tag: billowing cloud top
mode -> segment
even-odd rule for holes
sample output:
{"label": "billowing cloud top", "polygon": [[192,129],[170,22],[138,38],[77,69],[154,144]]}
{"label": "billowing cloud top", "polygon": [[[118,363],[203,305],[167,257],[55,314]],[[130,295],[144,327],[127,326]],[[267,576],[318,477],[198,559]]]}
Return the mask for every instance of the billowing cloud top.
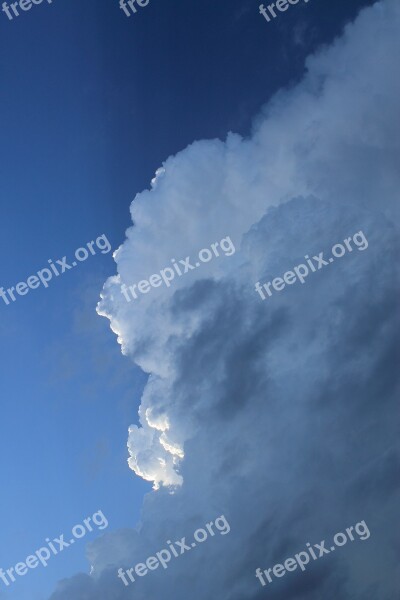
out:
{"label": "billowing cloud top", "polygon": [[[140,424],[130,426],[128,443],[130,468],[159,488],[145,498],[140,528],[106,535],[88,548],[94,576],[81,576],[61,583],[51,600],[90,600],[149,599],[164,597],[203,599],[244,600],[263,598],[266,593],[253,575],[257,567],[268,568],[301,550],[307,542],[317,542],[365,518],[372,538],[313,565],[305,574],[291,573],[267,589],[271,598],[318,600],[328,598],[387,600],[397,597],[393,575],[397,492],[393,483],[398,457],[396,450],[396,351],[399,328],[396,306],[398,295],[396,204],[400,180],[397,58],[399,54],[400,5],[394,0],[386,0],[364,10],[333,45],[308,59],[305,79],[293,89],[278,94],[259,117],[251,139],[230,134],[226,141],[200,141],[163,163],[149,190],[137,195],[131,209],[134,224],[115,256],[118,274],[106,281],[98,311],[109,318],[123,351],[150,375],[140,406]],[[230,536],[218,538],[126,588],[116,576],[116,567],[130,567],[158,551],[169,538],[179,539],[223,513],[231,524]],[[269,281],[324,250],[362,230],[369,248],[353,251],[306,279],[262,301],[253,284]],[[200,250],[229,235],[237,252],[218,258],[130,302],[125,299],[119,286],[137,283],[171,264],[171,259],[195,258]]]}

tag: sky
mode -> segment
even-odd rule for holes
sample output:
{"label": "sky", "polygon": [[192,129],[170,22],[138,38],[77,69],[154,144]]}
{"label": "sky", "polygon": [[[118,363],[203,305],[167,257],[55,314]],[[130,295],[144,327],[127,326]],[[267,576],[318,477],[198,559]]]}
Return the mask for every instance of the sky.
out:
{"label": "sky", "polygon": [[[7,304],[0,298],[2,420],[0,426],[2,470],[0,567],[6,571],[64,532],[68,540],[73,526],[101,510],[109,523],[7,586],[0,580],[1,600],[124,600],[170,596],[229,600],[296,599],[394,600],[399,589],[395,550],[399,532],[398,449],[398,274],[395,257],[398,252],[399,116],[398,38],[400,11],[396,0],[299,3],[268,23],[254,1],[152,1],[128,19],[116,1],[54,2],[35,6],[11,20],[0,13],[1,151],[0,287],[10,288],[65,256],[71,263],[75,250],[104,235],[110,244],[48,283]],[[331,556],[262,586],[255,576],[256,568],[266,569],[364,519],[371,538],[350,543]],[[166,547],[166,540],[192,539],[194,531],[224,514],[231,531],[215,535],[199,548],[125,587],[116,570],[129,568]],[[362,231],[367,242],[297,283],[263,300],[253,286],[273,280],[303,261]],[[119,286],[136,283],[218,241],[225,250],[215,259],[128,303]]]}

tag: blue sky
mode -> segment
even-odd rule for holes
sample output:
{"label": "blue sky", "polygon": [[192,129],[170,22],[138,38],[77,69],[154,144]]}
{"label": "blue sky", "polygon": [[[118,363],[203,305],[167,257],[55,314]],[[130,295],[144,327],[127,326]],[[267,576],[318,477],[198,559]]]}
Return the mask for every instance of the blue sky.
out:
{"label": "blue sky", "polygon": [[[126,18],[115,1],[69,3],[56,0],[33,8],[11,22],[0,13],[0,52],[2,136],[1,159],[0,284],[6,288],[25,280],[52,260],[72,255],[76,249],[105,233],[114,251],[124,241],[126,229],[131,225],[129,210],[135,195],[148,187],[157,167],[196,140],[225,139],[229,130],[248,137],[262,108],[276,92],[302,80],[306,56],[332,41],[369,1],[354,0],[334,3],[324,0],[301,3],[269,24],[259,15],[257,2],[235,0],[218,4],[212,1],[154,0],[131,19]],[[0,300],[1,380],[2,417],[0,431],[3,482],[0,521],[0,567],[9,568],[39,548],[46,537],[55,538],[100,508],[108,518],[110,532],[135,525],[139,518],[144,496],[152,487],[127,469],[127,427],[137,421],[137,412],[147,377],[134,356],[123,356],[106,319],[97,316],[95,309],[103,283],[117,271],[111,254],[97,253],[77,268],[8,306]],[[37,569],[8,588],[0,587],[0,598],[15,600],[47,600],[59,580],[88,570],[84,540],[52,560],[47,568]]]}

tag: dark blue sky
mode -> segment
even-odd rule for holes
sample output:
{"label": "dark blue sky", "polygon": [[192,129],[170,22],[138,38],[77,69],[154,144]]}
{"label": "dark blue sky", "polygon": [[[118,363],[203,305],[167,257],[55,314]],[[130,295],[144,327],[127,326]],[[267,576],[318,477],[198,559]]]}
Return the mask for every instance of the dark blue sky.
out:
{"label": "dark blue sky", "polygon": [[[45,267],[49,258],[58,259],[104,233],[115,249],[123,241],[125,229],[130,225],[129,206],[136,193],[147,186],[162,161],[197,139],[225,137],[229,129],[248,136],[257,113],[275,91],[298,80],[304,71],[304,58],[320,45],[330,42],[369,0],[312,0],[307,6],[301,3],[269,24],[258,13],[258,2],[231,0],[217,3],[213,0],[154,0],[129,20],[114,0],[74,2],[54,0],[51,6],[45,2],[11,21],[0,13],[1,153],[0,285],[8,288]],[[46,537],[56,537],[101,508],[114,529],[136,523],[144,492],[150,488],[125,467],[127,427],[135,418],[145,377],[120,353],[107,321],[94,314],[97,298],[105,278],[116,270],[110,254],[98,254],[51,283],[49,289],[37,289],[8,307],[0,300],[2,418],[0,427],[2,480],[0,567],[8,568],[39,548]],[[84,541],[53,560],[46,569],[37,569],[11,587],[3,597],[21,600],[44,600],[60,578],[86,568]]]}

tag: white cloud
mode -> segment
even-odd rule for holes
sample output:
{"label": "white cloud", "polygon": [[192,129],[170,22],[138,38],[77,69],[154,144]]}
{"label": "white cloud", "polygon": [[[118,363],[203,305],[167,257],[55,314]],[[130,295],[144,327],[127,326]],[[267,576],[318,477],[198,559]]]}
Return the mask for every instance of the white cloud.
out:
{"label": "white cloud", "polygon": [[[225,143],[217,141],[198,142],[165,162],[150,190],[139,193],[132,206],[133,227],[116,255],[118,275],[106,283],[99,312],[108,316],[125,353],[151,375],[142,398],[139,427],[131,426],[128,443],[131,469],[160,488],[145,498],[140,532],[108,534],[89,548],[97,579],[85,580],[87,599],[160,598],[167,586],[176,600],[187,598],[256,599],[266,596],[254,576],[255,567],[271,567],[311,542],[316,542],[364,518],[371,528],[371,540],[328,558],[305,574],[287,576],[267,591],[275,598],[316,600],[334,597],[359,600],[394,597],[393,524],[398,497],[391,482],[396,463],[395,374],[396,304],[394,203],[400,183],[398,164],[399,139],[397,58],[399,51],[400,6],[393,0],[387,0],[364,11],[336,42],[308,60],[308,74],[296,88],[280,93],[265,109],[250,140],[231,134]],[[166,572],[154,572],[126,590],[108,565],[132,566],[161,548],[172,535],[179,539],[223,512],[231,523],[230,537],[178,561]],[[325,250],[362,228],[369,241],[368,251],[350,254],[306,281],[262,302],[253,289],[255,281],[278,276],[302,260],[304,254]],[[229,234],[238,250],[229,260],[213,261],[179,279],[168,290],[163,286],[129,305],[119,292],[120,282],[135,283],[168,265],[169,259],[189,256]],[[52,600],[68,598],[68,585],[63,584]]]}

